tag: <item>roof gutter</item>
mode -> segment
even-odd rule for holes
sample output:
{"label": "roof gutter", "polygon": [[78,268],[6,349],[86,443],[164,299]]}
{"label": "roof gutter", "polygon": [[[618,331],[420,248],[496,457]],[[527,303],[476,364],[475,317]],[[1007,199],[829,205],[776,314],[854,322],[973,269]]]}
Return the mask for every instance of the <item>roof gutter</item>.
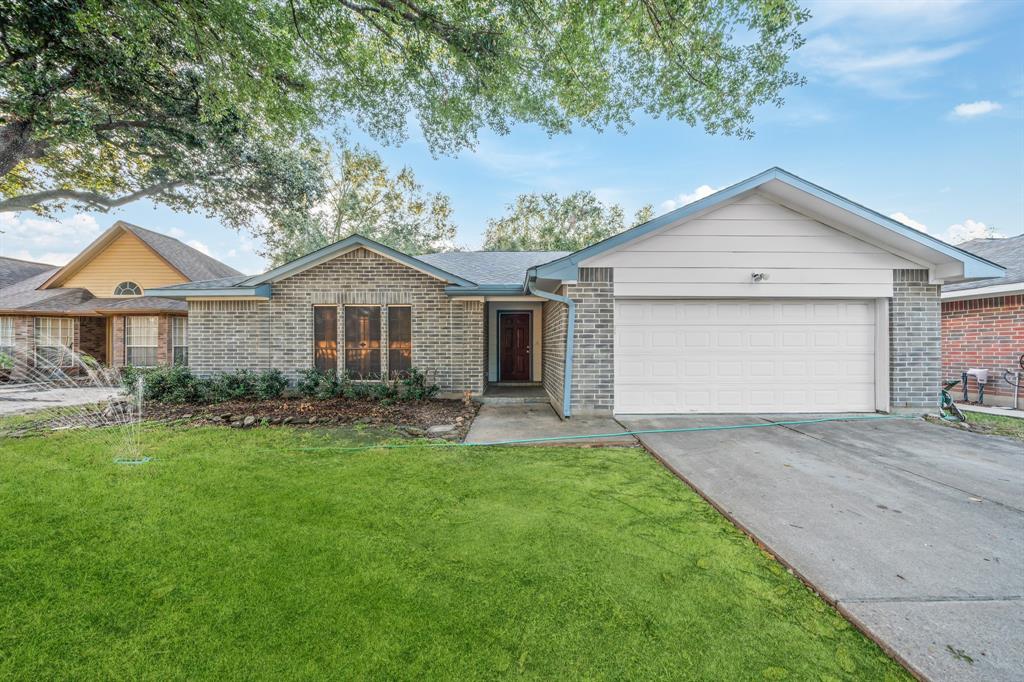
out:
{"label": "roof gutter", "polygon": [[527,287],[530,293],[545,299],[565,304],[567,307],[568,319],[564,368],[563,389],[563,399],[562,414],[563,418],[571,418],[571,401],[573,370],[574,340],[576,309],[575,303],[570,298],[541,290],[536,287],[536,279],[534,275],[527,282]]}
{"label": "roof gutter", "polygon": [[196,288],[191,289],[182,287],[158,288],[153,288],[145,291],[144,296],[170,298],[196,298],[219,297],[251,297],[265,299],[269,299],[271,295],[271,284],[263,284],[261,285],[244,287]]}

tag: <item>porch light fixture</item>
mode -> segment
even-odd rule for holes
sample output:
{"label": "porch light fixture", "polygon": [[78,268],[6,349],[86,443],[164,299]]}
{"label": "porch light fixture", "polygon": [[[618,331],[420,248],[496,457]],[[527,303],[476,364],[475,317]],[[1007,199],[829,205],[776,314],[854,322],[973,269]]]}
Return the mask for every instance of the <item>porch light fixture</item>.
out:
{"label": "porch light fixture", "polygon": [[769,274],[762,272],[753,272],[751,275],[752,282],[756,283],[766,281],[769,279]]}

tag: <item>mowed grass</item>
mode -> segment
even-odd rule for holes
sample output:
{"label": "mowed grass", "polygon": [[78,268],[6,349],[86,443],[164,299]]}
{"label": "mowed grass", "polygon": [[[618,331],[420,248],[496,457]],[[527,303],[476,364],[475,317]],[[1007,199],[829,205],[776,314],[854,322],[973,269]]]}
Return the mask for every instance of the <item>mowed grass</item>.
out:
{"label": "mowed grass", "polygon": [[674,477],[639,449],[510,448],[303,450],[299,447],[359,442],[358,435],[277,429],[238,430],[150,428],[143,433],[148,465],[115,465],[108,447],[86,433],[69,432],[0,442],[0,677],[28,679],[437,679],[524,678],[780,680],[909,679],[901,668]]}

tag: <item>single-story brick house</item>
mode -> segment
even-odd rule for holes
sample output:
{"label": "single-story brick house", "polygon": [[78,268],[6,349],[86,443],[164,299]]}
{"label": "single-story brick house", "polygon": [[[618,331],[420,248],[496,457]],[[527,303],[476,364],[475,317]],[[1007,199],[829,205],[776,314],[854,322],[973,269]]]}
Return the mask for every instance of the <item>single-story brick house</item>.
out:
{"label": "single-story brick house", "polygon": [[14,359],[14,376],[71,367],[77,363],[71,352],[90,356],[102,364],[115,367],[127,365],[150,366],[187,361],[187,304],[179,300],[142,295],[152,288],[239,274],[236,270],[172,237],[118,220],[63,267],[0,258],[0,354]]}
{"label": "single-story brick house", "polygon": [[[1006,271],[1004,277],[944,285],[942,291],[942,364],[944,377],[959,378],[967,369],[984,369],[990,371],[984,397],[985,404],[1012,405],[1015,388],[1002,379],[1006,370],[1020,371],[1019,358],[1024,352],[1024,235],[1003,239],[977,239],[961,244],[960,248],[1003,265]],[[973,377],[969,382],[970,398],[977,399],[977,386]]]}
{"label": "single-story brick house", "polygon": [[941,376],[939,288],[941,284],[1003,275],[1001,267],[885,217],[775,167],[724,190],[574,253],[443,253],[414,257],[355,235],[265,273],[161,288],[148,294],[185,300],[189,307],[190,364],[199,375],[237,369],[279,368],[293,381],[307,368],[344,370],[363,379],[385,376],[414,366],[429,371],[445,392],[482,394],[494,383],[535,382],[542,385],[554,408],[564,416],[588,413],[783,412],[857,412],[934,406]]}

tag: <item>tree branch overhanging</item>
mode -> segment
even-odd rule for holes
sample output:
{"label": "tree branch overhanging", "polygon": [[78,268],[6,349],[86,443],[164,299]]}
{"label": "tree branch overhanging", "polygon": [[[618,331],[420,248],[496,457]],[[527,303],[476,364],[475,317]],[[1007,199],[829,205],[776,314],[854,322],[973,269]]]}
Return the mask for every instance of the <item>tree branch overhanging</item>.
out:
{"label": "tree branch overhanging", "polygon": [[143,198],[158,195],[172,190],[185,184],[184,180],[175,180],[156,184],[119,197],[111,197],[94,192],[66,189],[59,189],[47,190],[8,198],[0,201],[0,213],[31,210],[41,204],[54,201],[71,201],[80,202],[88,206],[92,210],[105,212]]}

